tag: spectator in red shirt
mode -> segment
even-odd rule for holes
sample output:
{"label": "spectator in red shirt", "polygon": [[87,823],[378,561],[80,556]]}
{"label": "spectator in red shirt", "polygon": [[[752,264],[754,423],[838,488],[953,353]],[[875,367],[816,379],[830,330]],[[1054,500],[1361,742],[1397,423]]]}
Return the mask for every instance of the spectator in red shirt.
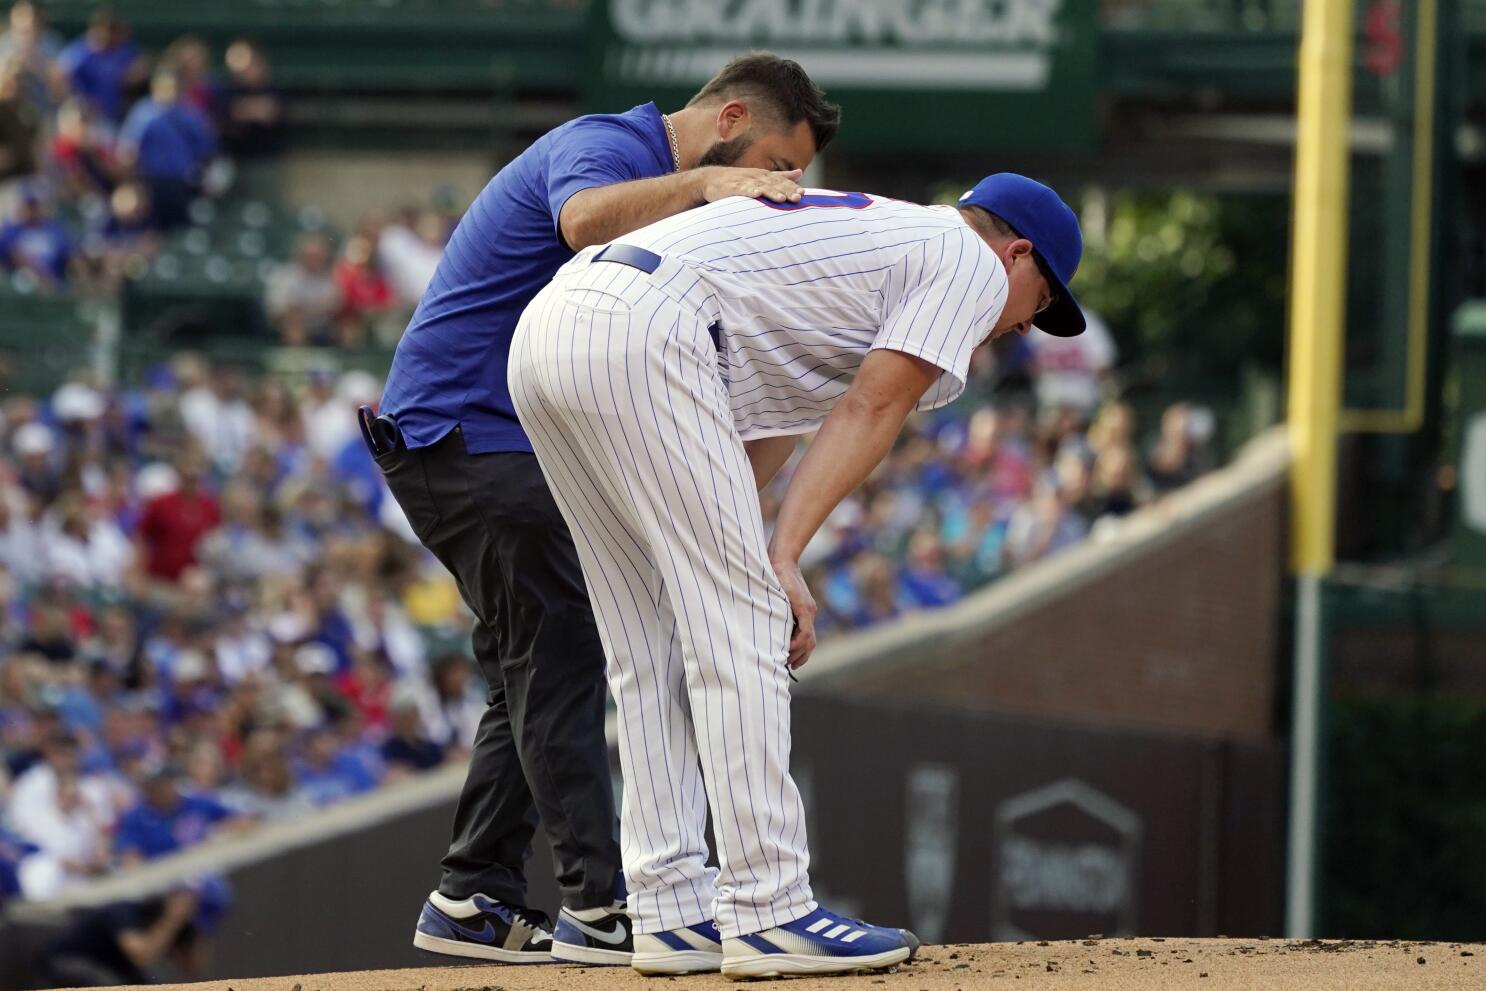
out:
{"label": "spectator in red shirt", "polygon": [[67,196],[79,197],[94,193],[109,193],[116,187],[119,170],[113,155],[109,134],[92,119],[88,107],[81,99],[73,98],[63,104],[58,113],[56,133],[51,140],[49,148],[50,171]]}
{"label": "spectator in red shirt", "polygon": [[363,235],[356,235],[348,239],[342,255],[333,269],[332,276],[341,293],[341,306],[338,318],[341,345],[350,348],[359,347],[372,323],[389,312],[394,300],[390,284],[376,264],[373,240]]}
{"label": "spectator in red shirt", "polygon": [[154,498],[146,504],[139,525],[141,556],[150,577],[174,582],[186,568],[197,563],[196,548],[201,538],[220,524],[221,516],[217,500],[205,487],[205,460],[198,450],[190,450],[179,457],[176,464],[179,480],[177,488]]}
{"label": "spectator in red shirt", "polygon": [[394,681],[391,665],[383,653],[377,650],[355,650],[352,669],[336,679],[338,689],[353,705],[366,726],[380,733],[389,729],[391,700]]}

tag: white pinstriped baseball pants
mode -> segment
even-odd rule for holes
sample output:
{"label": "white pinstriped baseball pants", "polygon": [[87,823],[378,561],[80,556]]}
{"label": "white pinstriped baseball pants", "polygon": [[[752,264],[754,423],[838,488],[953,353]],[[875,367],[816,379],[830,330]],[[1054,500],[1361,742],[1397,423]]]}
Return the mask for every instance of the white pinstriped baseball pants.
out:
{"label": "white pinstriped baseball pants", "polygon": [[[789,771],[790,703],[786,658],[792,619],[788,602],[770,565],[752,470],[733,420],[706,319],[655,286],[661,278],[618,263],[579,263],[564,269],[524,312],[514,339],[508,369],[513,404],[575,539],[607,658],[607,675],[617,709],[622,774],[621,848],[636,932],[655,932],[715,920],[726,938],[791,922],[813,911],[803,808]],[[710,802],[720,870],[706,866],[705,817]]]}

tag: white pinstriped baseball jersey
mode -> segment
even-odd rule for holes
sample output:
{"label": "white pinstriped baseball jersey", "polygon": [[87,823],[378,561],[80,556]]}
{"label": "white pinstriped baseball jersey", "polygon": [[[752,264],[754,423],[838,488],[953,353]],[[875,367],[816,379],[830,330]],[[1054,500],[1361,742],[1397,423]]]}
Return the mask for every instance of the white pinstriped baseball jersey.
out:
{"label": "white pinstriped baseball jersey", "polygon": [[[988,335],[1004,304],[1008,280],[999,259],[951,208],[929,208],[857,194],[811,191],[796,209],[739,198],[723,200],[626,235],[624,251],[588,249],[564,266],[521,315],[507,373],[513,404],[575,540],[608,662],[608,679],[617,709],[622,773],[621,847],[636,933],[671,931],[715,919],[725,939],[785,925],[814,911],[803,808],[789,772],[790,724],[787,655],[792,623],[789,602],[773,570],[744,438],[811,431],[843,395],[870,349],[887,347],[920,356],[945,370],[920,405],[939,406],[961,393],[972,350]],[[710,805],[720,868],[709,868],[703,835]]]}
{"label": "white pinstriped baseball jersey", "polygon": [[622,243],[647,249],[685,266],[664,289],[697,301],[721,327],[729,366],[725,373],[735,417],[743,439],[813,431],[847,388],[869,349],[888,348],[919,356],[946,371],[920,401],[919,409],[938,408],[963,392],[973,350],[988,336],[1005,302],[1008,278],[999,257],[949,206],[926,206],[863,194],[811,189],[800,204],[781,205],[740,197],[725,199],[664,220],[620,239]]}

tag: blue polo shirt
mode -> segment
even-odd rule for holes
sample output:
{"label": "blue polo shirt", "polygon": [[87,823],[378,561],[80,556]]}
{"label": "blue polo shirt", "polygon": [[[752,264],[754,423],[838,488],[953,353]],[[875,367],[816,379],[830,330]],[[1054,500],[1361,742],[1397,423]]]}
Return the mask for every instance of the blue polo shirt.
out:
{"label": "blue polo shirt", "polygon": [[74,40],[61,51],[58,61],[68,77],[73,91],[82,96],[107,117],[116,122],[124,110],[125,84],[129,69],[143,54],[138,45],[129,40],[104,48],[93,48],[85,35]]}
{"label": "blue polo shirt", "polygon": [[550,131],[502,169],[481,192],[457,226],[431,282],[398,345],[383,398],[382,410],[395,418],[411,448],[430,446],[460,425],[469,452],[533,451],[514,413],[507,386],[507,362],[513,333],[522,310],[573,254],[562,240],[556,225],[563,203],[581,189],[670,174],[675,166],[661,114],[652,102],[622,114],[583,116]]}
{"label": "blue polo shirt", "polygon": [[183,103],[162,105],[149,97],[137,102],[127,116],[118,136],[118,144],[136,147],[138,155],[137,172],[147,178],[164,178],[193,183],[216,151],[216,138],[210,123],[200,111]]}

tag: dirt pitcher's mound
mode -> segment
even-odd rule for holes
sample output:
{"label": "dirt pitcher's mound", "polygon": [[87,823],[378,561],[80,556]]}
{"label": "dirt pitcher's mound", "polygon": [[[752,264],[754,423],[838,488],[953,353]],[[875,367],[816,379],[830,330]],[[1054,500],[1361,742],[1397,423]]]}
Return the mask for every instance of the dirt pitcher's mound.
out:
{"label": "dirt pitcher's mound", "polygon": [[[771,985],[789,991],[962,991],[985,988],[1033,989],[1096,988],[1114,991],[1179,988],[1197,991],[1283,989],[1299,991],[1439,989],[1443,991],[1486,989],[1486,944],[1204,939],[1089,939],[1071,941],[929,946],[912,963],[890,971],[829,978],[799,978]],[[556,965],[523,967],[470,965],[464,966],[324,974],[170,986],[170,991],[533,991],[680,991],[747,987],[715,975],[643,978],[628,969]]]}

